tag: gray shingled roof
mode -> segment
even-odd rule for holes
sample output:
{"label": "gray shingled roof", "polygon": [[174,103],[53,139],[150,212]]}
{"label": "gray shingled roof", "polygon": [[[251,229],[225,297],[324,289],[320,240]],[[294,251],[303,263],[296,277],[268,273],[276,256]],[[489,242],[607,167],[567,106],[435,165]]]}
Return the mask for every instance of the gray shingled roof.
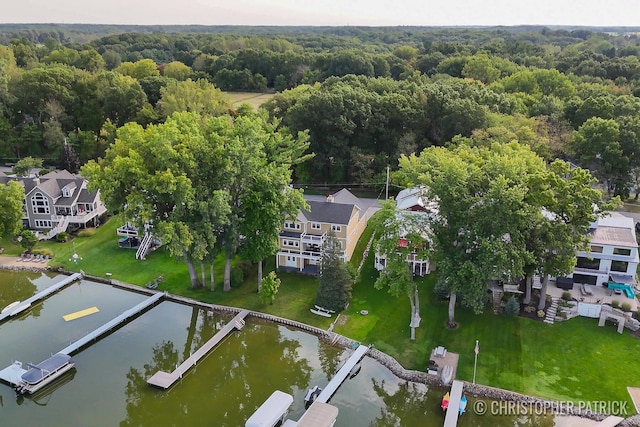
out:
{"label": "gray shingled roof", "polygon": [[327,223],[346,225],[348,224],[354,210],[357,209],[355,205],[351,204],[335,203],[326,202],[308,201],[311,211],[301,210],[301,214],[309,221]]}

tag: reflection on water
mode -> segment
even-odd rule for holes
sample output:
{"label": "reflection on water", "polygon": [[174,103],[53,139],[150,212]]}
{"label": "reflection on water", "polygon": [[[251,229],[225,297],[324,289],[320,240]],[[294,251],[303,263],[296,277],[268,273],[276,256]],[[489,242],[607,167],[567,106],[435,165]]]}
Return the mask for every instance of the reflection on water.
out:
{"label": "reflection on water", "polygon": [[[76,369],[41,393],[18,400],[9,386],[0,385],[0,416],[2,426],[68,425],[73,426],[240,426],[275,389],[293,394],[294,400],[289,417],[297,421],[304,413],[304,396],[308,387],[326,385],[338,366],[351,353],[324,344],[314,336],[284,327],[249,319],[242,331],[234,332],[167,392],[148,386],[145,380],[159,370],[170,372],[217,332],[230,318],[173,302],[163,302],[75,355]],[[19,357],[37,362],[82,336],[139,302],[145,296],[82,280],[66,288],[39,304],[39,318],[28,312],[19,319],[12,319],[0,325],[0,370]],[[388,370],[371,359],[364,358],[360,374],[343,384],[330,401],[340,409],[337,426],[369,427],[374,426],[442,426],[444,415],[439,406],[444,390],[399,380]],[[10,274],[0,271],[0,305],[7,300],[26,299],[39,289],[56,281],[50,277],[29,273]],[[496,417],[475,415],[472,410],[474,401],[470,396],[468,411],[460,419],[459,426],[554,426],[553,417]],[[100,308],[99,313],[69,322],[62,321],[62,315],[94,305]]]}

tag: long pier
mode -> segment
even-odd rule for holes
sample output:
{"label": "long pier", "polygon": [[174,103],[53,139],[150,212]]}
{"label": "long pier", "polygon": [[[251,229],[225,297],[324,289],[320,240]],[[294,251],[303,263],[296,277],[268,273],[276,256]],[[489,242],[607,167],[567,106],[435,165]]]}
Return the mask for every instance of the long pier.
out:
{"label": "long pier", "polygon": [[159,292],[150,297],[133,307],[127,310],[120,315],[81,338],[63,349],[58,352],[69,355],[70,355],[88,343],[97,339],[115,327],[149,307],[165,296],[164,293]]}
{"label": "long pier", "polygon": [[370,348],[364,345],[360,345],[353,353],[331,380],[314,401],[318,401],[326,404],[339,387],[346,379],[349,375],[351,371],[364,356]]}
{"label": "long pier", "polygon": [[452,385],[450,394],[450,398],[444,422],[444,427],[453,427],[457,426],[458,419],[459,413],[459,409],[460,401],[462,397],[463,385],[462,381],[455,380]]}
{"label": "long pier", "polygon": [[7,318],[18,314],[28,309],[35,302],[45,298],[51,294],[59,290],[65,286],[83,277],[81,273],[75,273],[71,275],[51,286],[44,289],[26,300],[21,302],[5,312],[0,314],[0,322]]}
{"label": "long pier", "polygon": [[169,373],[162,371],[157,372],[147,380],[147,384],[166,389],[170,387],[201,359],[207,355],[211,350],[214,347],[235,329],[240,330],[244,325],[244,318],[249,314],[249,310],[243,310],[238,314],[192,355],[179,365],[173,372]]}

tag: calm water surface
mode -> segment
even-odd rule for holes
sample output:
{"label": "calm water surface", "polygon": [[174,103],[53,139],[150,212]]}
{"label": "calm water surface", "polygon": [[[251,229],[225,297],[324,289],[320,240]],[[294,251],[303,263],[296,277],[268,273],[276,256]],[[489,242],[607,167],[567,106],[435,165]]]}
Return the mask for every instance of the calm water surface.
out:
{"label": "calm water surface", "polygon": [[[249,320],[242,331],[234,332],[169,391],[162,391],[146,385],[146,379],[158,370],[171,371],[219,330],[230,319],[185,305],[165,301],[75,355],[76,369],[36,395],[17,398],[10,386],[0,383],[0,426],[243,426],[245,421],[275,389],[290,393],[295,397],[289,418],[296,420],[304,413],[303,400],[307,389],[314,385],[325,386],[340,363],[348,357],[349,352],[326,345],[312,335],[272,324]],[[0,370],[16,360],[37,363],[143,300],[146,296],[83,280],[69,286],[33,307],[20,317],[0,324]],[[444,390],[399,380],[387,369],[369,358],[364,358],[360,374],[340,387],[330,402],[339,408],[338,426],[442,426],[444,417],[439,407]],[[23,300],[59,280],[62,276],[33,273],[14,273],[0,270],[0,309],[17,300]],[[477,416],[471,410],[461,417],[458,426],[547,426],[562,425],[562,420],[549,417],[503,417]],[[100,312],[66,323],[61,316],[96,305]]]}

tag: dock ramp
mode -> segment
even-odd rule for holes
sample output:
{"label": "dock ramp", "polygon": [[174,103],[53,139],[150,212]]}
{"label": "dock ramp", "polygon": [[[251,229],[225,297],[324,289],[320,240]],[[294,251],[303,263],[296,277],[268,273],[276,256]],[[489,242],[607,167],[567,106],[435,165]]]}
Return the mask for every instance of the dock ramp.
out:
{"label": "dock ramp", "polygon": [[318,402],[327,403],[340,386],[346,379],[350,375],[351,371],[356,365],[362,359],[369,349],[369,347],[364,345],[360,345],[347,360],[342,367],[331,380],[329,383],[322,391],[315,400]]}
{"label": "dock ramp", "polygon": [[444,427],[454,427],[457,425],[459,410],[460,401],[462,397],[463,387],[463,382],[455,380],[453,383],[451,388],[449,405],[448,405],[444,423]]}
{"label": "dock ramp", "polygon": [[208,341],[192,355],[181,364],[171,373],[159,371],[147,380],[147,384],[166,389],[170,387],[201,359],[207,355],[211,350],[214,347],[228,335],[234,329],[241,329],[244,325],[244,319],[248,314],[249,310],[242,310],[229,322]]}

